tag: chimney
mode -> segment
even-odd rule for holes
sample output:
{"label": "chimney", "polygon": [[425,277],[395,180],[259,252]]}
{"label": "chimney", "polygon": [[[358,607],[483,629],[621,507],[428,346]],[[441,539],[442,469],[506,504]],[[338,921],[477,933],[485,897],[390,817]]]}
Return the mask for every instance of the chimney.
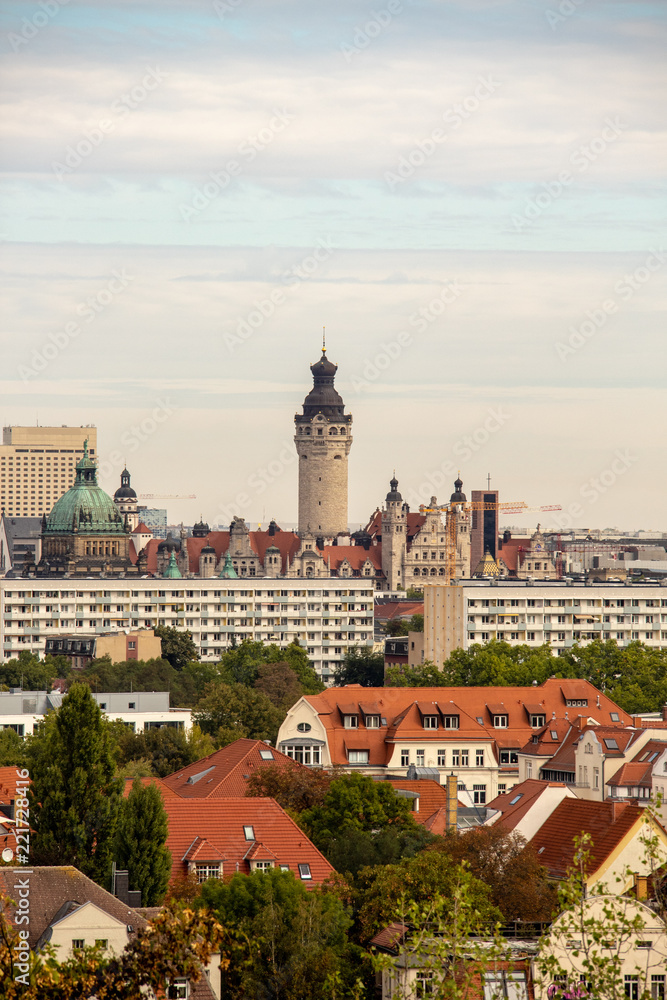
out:
{"label": "chimney", "polygon": [[126,870],[117,870],[114,862],[112,866],[112,894],[127,906],[133,908],[141,907],[141,891],[133,891],[129,890],[129,872]]}
{"label": "chimney", "polygon": [[662,706],[661,714],[662,718],[662,721],[667,722],[667,702],[666,704]]}
{"label": "chimney", "polygon": [[458,780],[456,774],[452,773],[446,777],[447,806],[446,807],[447,812],[446,827],[448,831],[456,832],[458,828]]}

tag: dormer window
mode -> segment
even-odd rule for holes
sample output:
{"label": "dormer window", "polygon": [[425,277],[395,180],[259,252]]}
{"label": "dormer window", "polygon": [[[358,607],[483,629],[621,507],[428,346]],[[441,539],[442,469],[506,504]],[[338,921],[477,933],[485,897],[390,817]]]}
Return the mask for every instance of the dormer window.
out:
{"label": "dormer window", "polygon": [[443,725],[445,729],[459,729],[459,715],[444,715],[443,718]]}
{"label": "dormer window", "polygon": [[532,728],[539,728],[545,725],[545,715],[539,714],[531,714],[530,719],[530,723]]}
{"label": "dormer window", "polygon": [[428,715],[423,717],[423,725],[424,729],[438,729],[438,715]]}
{"label": "dormer window", "polygon": [[344,715],[343,720],[344,728],[349,729],[358,729],[358,715]]}
{"label": "dormer window", "polygon": [[365,715],[365,724],[366,728],[380,728],[380,715]]}
{"label": "dormer window", "polygon": [[508,716],[503,714],[501,715],[493,715],[493,724],[494,728],[508,728]]}
{"label": "dormer window", "polygon": [[195,869],[197,881],[200,884],[211,878],[221,878],[222,874],[222,865],[218,862],[206,862],[201,864],[197,864]]}

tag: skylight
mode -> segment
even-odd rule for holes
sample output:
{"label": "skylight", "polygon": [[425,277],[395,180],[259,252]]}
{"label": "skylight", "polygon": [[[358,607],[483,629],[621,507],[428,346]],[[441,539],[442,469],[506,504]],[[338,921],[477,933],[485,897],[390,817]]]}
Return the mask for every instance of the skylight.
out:
{"label": "skylight", "polygon": [[254,827],[251,825],[244,825],[243,829],[245,838],[248,841],[255,841]]}
{"label": "skylight", "polygon": [[266,760],[274,760],[273,754],[271,750],[267,748],[268,749],[260,749],[260,755],[261,759]]}
{"label": "skylight", "polygon": [[616,739],[610,738],[604,738],[604,742],[608,750],[609,749],[619,749]]}
{"label": "skylight", "polygon": [[304,880],[312,879],[311,871],[309,864],[300,863],[298,866],[299,874],[301,879]]}
{"label": "skylight", "polygon": [[559,739],[558,738],[558,732],[554,730],[551,730],[550,734],[552,739],[555,740]]}
{"label": "skylight", "polygon": [[610,717],[613,722],[619,722],[620,718],[619,713],[615,712],[610,712]]}
{"label": "skylight", "polygon": [[519,793],[516,795],[510,800],[509,805],[513,805],[517,803],[523,796],[523,793]]}

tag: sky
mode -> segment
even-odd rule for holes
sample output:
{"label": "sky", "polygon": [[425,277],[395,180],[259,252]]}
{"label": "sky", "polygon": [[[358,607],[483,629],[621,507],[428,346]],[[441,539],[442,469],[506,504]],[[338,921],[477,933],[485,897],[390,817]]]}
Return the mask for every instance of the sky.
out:
{"label": "sky", "polygon": [[667,248],[665,217],[667,7],[662,0],[395,0],[318,2],[304,0],[10,1],[2,5],[2,328],[0,344],[0,415],[3,425],[97,424],[101,484],[112,493],[126,462],[137,492],[197,498],[149,502],[168,507],[170,522],[226,524],[238,513],[254,527],[274,518],[287,527],[298,517],[293,418],[308,391],[325,326],[328,356],[339,366],[336,383],[353,418],[349,500],[350,524],[357,527],[382,503],[394,470],[412,510],[432,496],[446,502],[459,469],[466,492],[491,484],[502,500],[563,509],[506,518],[524,527],[666,530],[665,335]]}

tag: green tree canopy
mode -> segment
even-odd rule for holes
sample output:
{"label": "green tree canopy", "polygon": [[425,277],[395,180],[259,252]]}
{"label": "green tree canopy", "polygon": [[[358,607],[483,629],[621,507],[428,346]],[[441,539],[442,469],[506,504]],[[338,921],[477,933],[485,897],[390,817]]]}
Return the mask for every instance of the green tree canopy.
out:
{"label": "green tree canopy", "polygon": [[384,685],[384,656],[382,652],[375,653],[368,647],[355,647],[348,648],[341,663],[334,670],[333,677],[335,686],[341,686],[349,684],[360,684],[366,687],[380,687]]}
{"label": "green tree canopy", "polygon": [[51,691],[54,678],[65,678],[71,673],[70,662],[65,656],[46,656],[43,661],[28,650],[24,650],[19,653],[18,657],[0,663],[0,688],[20,687],[25,690],[42,690]]}
{"label": "green tree canopy", "polygon": [[26,745],[21,737],[13,730],[8,728],[0,731],[0,767],[12,766],[21,767],[25,766],[27,759]]}
{"label": "green tree canopy", "polygon": [[123,770],[133,761],[143,761],[148,767],[148,773],[160,777],[165,777],[214,751],[215,747],[211,737],[203,735],[196,724],[187,735],[184,730],[171,727],[144,730],[136,735],[120,722],[114,729],[116,740],[116,758],[119,767]]}
{"label": "green tree canopy", "polygon": [[301,766],[293,768],[277,764],[257,768],[250,775],[246,785],[246,795],[252,797],[273,797],[283,809],[296,813],[300,813],[307,809],[321,806],[334,778],[334,774],[328,771]]}
{"label": "green tree canopy", "polygon": [[253,687],[267,696],[274,706],[285,713],[298,701],[302,694],[302,688],[296,675],[288,663],[284,662],[264,663],[258,667],[257,678]]}
{"label": "green tree canopy", "polygon": [[373,781],[372,777],[357,772],[336,778],[332,781],[321,805],[312,807],[301,813],[300,822],[318,848],[325,853],[333,841],[345,831],[377,831],[391,825],[397,828],[411,828],[415,825],[407,799],[397,796],[390,783]]}
{"label": "green tree canopy", "polygon": [[72,864],[103,886],[108,882],[113,854],[120,798],[120,780],[116,778],[112,739],[108,726],[87,684],[74,683],[57,712],[49,714],[36,736],[31,739],[28,748],[32,783],[29,795],[35,834],[31,842],[31,862],[38,864],[57,865]]}
{"label": "green tree canopy", "polygon": [[201,902],[212,910],[224,924],[229,933],[222,947],[222,956],[229,964],[223,979],[223,993],[228,1000],[246,1000],[257,997],[275,998],[279,1000],[332,1000],[345,994],[336,991],[339,982],[351,979],[347,931],[352,923],[341,901],[334,894],[315,889],[309,890],[289,872],[271,869],[248,876],[238,873],[227,882],[211,879],[202,886]]}
{"label": "green tree canopy", "polygon": [[168,822],[160,791],[154,783],[144,785],[136,778],[127,798],[121,802],[116,839],[115,859],[119,870],[127,870],[129,874],[129,887],[142,893],[142,906],[154,906],[160,904],[167,889],[172,860],[166,845]]}
{"label": "green tree canopy", "polygon": [[244,737],[275,742],[280,725],[286,714],[275,707],[264,693],[239,683],[232,684],[211,682],[206,688],[203,696],[196,705],[193,714],[193,718],[203,732],[211,735],[219,747]]}
{"label": "green tree canopy", "polygon": [[156,636],[161,640],[162,657],[168,661],[176,670],[182,670],[191,662],[199,660],[199,654],[193,641],[191,632],[168,626],[156,626],[153,631]]}
{"label": "green tree canopy", "polygon": [[226,651],[223,655],[219,665],[220,678],[227,683],[239,683],[250,687],[255,686],[259,676],[261,667],[268,664],[286,663],[294,674],[300,686],[300,693],[307,694],[319,693],[325,688],[313,668],[304,649],[296,642],[290,643],[284,650],[275,644],[265,644],[259,641],[245,640],[237,646]]}

